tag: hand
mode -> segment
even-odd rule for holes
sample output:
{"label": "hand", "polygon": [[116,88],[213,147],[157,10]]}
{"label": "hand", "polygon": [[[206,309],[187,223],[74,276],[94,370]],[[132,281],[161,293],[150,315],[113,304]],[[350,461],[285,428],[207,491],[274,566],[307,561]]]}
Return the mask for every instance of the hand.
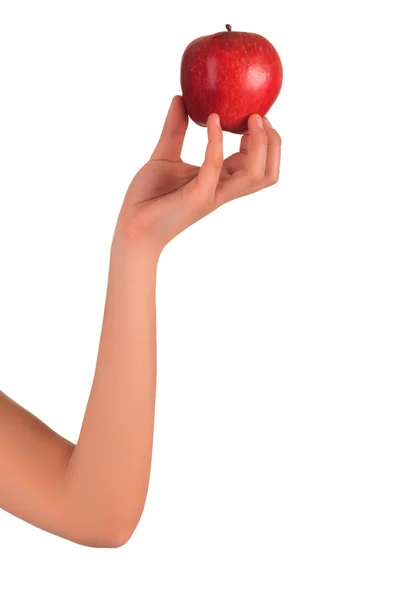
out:
{"label": "hand", "polygon": [[159,141],[149,161],[135,176],[128,188],[118,220],[114,238],[126,240],[130,243],[144,240],[151,243],[160,252],[166,244],[182,231],[220,206],[233,199],[253,193],[276,183],[279,177],[281,138],[266,118],[262,119],[259,115],[251,115],[248,121],[248,132],[241,137],[240,151],[223,160],[222,132],[217,114],[211,114],[207,120],[208,142],[204,161],[201,167],[183,163],[181,153],[188,122],[188,118],[181,95],[175,96],[172,101]]}

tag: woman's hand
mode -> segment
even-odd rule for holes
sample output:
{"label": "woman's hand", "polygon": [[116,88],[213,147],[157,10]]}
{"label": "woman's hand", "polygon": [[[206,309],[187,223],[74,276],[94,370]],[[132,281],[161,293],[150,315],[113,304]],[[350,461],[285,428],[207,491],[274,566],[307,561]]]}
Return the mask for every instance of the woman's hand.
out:
{"label": "woman's hand", "polygon": [[[224,203],[274,184],[278,178],[280,155],[280,137],[266,120],[259,125],[257,115],[250,116],[247,134],[242,137],[240,151],[223,161],[222,134],[216,114],[208,118],[208,144],[204,163],[200,168],[182,162],[180,155],[187,126],[187,117],[182,100],[178,95],[173,101],[158,144],[150,160],[135,177],[129,187],[117,223],[113,245],[103,323],[94,378],[78,441],[75,445],[61,437],[27,411],[0,392],[0,507],[42,529],[84,545],[100,547],[119,547],[128,540],[137,526],[145,504],[149,481],[153,439],[156,381],[156,276],[158,255],[166,244],[180,232]],[[144,252],[130,252],[139,243]]]}
{"label": "woman's hand", "polygon": [[278,182],[280,162],[281,139],[266,118],[262,119],[259,115],[252,115],[248,122],[248,132],[241,137],[240,151],[223,160],[222,132],[217,114],[211,114],[207,121],[208,143],[203,164],[199,167],[184,163],[180,157],[188,122],[188,117],[181,96],[175,96],[172,102],[158,143],[149,161],[135,176],[128,188],[116,227],[114,239],[122,239],[130,242],[147,241],[160,252],[164,246],[182,231],[226,202],[253,193]]}

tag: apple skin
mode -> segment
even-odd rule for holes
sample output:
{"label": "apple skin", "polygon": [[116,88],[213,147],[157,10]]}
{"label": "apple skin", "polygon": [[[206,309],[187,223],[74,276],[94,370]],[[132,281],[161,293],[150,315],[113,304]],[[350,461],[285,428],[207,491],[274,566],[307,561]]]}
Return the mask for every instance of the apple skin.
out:
{"label": "apple skin", "polygon": [[256,113],[264,116],[276,100],[281,89],[283,74],[281,60],[274,46],[265,38],[259,34],[233,31],[227,24],[227,31],[197,38],[188,45],[183,54],[181,64],[181,84],[183,99],[190,118],[200,126],[206,126],[208,116],[212,113],[219,113],[221,126],[224,131],[240,134],[247,132],[247,122],[250,115]]}

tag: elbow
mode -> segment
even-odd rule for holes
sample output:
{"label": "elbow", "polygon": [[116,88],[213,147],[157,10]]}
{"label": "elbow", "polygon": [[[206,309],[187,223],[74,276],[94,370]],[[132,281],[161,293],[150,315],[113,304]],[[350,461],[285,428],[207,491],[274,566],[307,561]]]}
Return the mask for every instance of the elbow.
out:
{"label": "elbow", "polygon": [[142,517],[145,504],[145,498],[143,502],[133,502],[130,506],[125,504],[122,506],[117,504],[113,507],[107,506],[88,507],[84,512],[77,510],[72,511],[68,535],[64,536],[76,543],[89,547],[98,548],[119,548],[125,545],[131,538],[137,528]]}
{"label": "elbow", "polygon": [[119,548],[125,545],[130,540],[140,521],[141,517],[141,513],[137,518],[129,518],[125,519],[121,518],[108,518],[102,519],[90,537],[86,545],[99,548]]}
{"label": "elbow", "polygon": [[119,548],[125,545],[131,538],[138,525],[140,518],[139,520],[123,522],[116,520],[118,521],[103,522],[91,539],[89,545],[93,547],[104,548]]}
{"label": "elbow", "polygon": [[102,532],[98,541],[101,542],[96,544],[96,547],[112,549],[110,548],[120,548],[126,544],[130,539],[135,531],[136,527],[128,528],[130,527],[124,528],[114,527],[116,528],[108,528],[106,532]]}
{"label": "elbow", "polygon": [[123,527],[115,525],[103,523],[93,531],[87,532],[83,538],[77,539],[73,540],[87,547],[108,549],[115,548],[119,548],[125,545],[131,538],[137,526],[131,527],[125,526]]}

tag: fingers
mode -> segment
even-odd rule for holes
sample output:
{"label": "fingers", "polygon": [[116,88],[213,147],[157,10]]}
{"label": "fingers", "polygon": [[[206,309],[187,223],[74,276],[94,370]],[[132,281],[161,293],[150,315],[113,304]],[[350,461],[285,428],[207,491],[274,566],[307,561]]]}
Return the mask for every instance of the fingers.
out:
{"label": "fingers", "polygon": [[229,165],[232,169],[230,178],[224,181],[218,192],[217,199],[217,204],[223,204],[233,199],[250,194],[277,183],[279,176],[281,153],[281,139],[278,133],[265,117],[261,121],[263,127],[260,127],[258,115],[252,115],[248,122],[248,133],[241,138],[240,152],[225,161],[233,160]]}
{"label": "fingers", "polygon": [[208,143],[203,164],[200,168],[197,178],[197,183],[201,193],[208,194],[214,194],[216,187],[218,183],[223,163],[223,136],[218,114],[214,113],[209,116],[207,121]]}
{"label": "fingers", "polygon": [[168,112],[160,138],[156,147],[151,157],[151,160],[169,160],[173,161],[180,160],[184,139],[188,124],[188,116],[181,96],[175,96],[172,101]]}
{"label": "fingers", "polygon": [[250,148],[248,151],[246,165],[247,176],[250,182],[260,182],[264,177],[265,173],[267,156],[268,140],[261,115],[251,115],[248,121],[248,125],[250,141]]}
{"label": "fingers", "polygon": [[279,176],[281,156],[281,138],[277,131],[273,129],[268,120],[266,118],[264,125],[267,133],[268,141],[268,152],[266,170],[265,169],[264,186],[270,186],[275,184],[279,181]]}

